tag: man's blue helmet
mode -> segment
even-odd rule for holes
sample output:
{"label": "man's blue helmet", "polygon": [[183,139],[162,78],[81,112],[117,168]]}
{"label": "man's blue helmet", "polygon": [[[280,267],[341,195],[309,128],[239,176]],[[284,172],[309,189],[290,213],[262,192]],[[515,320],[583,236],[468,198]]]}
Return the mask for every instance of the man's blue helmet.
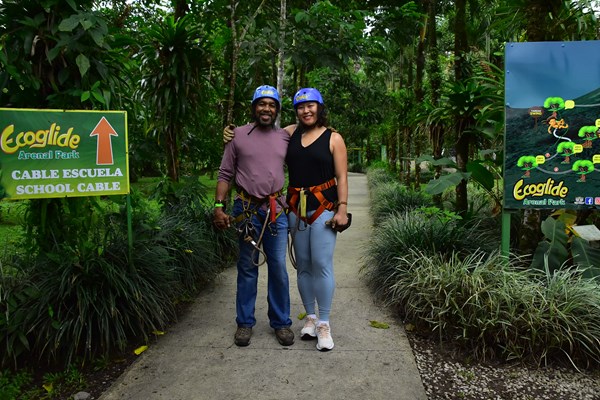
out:
{"label": "man's blue helmet", "polygon": [[301,88],[294,96],[293,101],[293,105],[295,110],[299,104],[307,102],[316,102],[324,106],[324,103],[321,94],[317,89],[313,88]]}
{"label": "man's blue helmet", "polygon": [[254,104],[258,99],[263,98],[271,98],[275,100],[278,104],[280,104],[280,100],[279,95],[277,89],[271,86],[267,85],[261,85],[256,89],[252,100],[252,104]]}

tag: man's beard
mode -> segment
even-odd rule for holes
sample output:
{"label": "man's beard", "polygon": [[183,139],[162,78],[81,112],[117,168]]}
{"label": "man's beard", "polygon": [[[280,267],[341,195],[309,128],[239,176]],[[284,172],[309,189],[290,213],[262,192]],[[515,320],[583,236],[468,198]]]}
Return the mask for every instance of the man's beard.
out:
{"label": "man's beard", "polygon": [[[255,115],[254,119],[259,125],[264,126],[273,126],[275,123],[277,117],[277,113],[272,114],[268,113],[263,114],[255,113]],[[261,115],[268,115],[270,118],[269,122],[265,122],[261,117]]]}

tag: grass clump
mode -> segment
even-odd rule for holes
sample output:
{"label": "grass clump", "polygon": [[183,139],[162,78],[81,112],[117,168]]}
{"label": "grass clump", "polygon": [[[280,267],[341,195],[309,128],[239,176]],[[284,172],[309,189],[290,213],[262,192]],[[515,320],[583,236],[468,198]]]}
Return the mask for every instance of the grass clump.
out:
{"label": "grass clump", "polygon": [[577,367],[596,366],[600,364],[600,346],[597,339],[600,334],[600,286],[594,281],[583,278],[578,270],[566,270],[545,274],[530,270],[518,270],[497,253],[486,255],[479,251],[460,258],[457,253],[448,258],[437,255],[429,255],[413,250],[410,254],[398,257],[398,261],[388,280],[389,290],[387,302],[399,309],[406,318],[417,323],[438,335],[440,340],[451,340],[470,352],[475,359],[532,360],[539,364],[560,360],[568,361]]}
{"label": "grass clump", "polygon": [[394,213],[406,212],[421,207],[433,205],[431,196],[424,192],[411,189],[397,182],[381,183],[374,188],[371,193],[373,201],[370,210],[371,217],[375,223],[384,220]]}
{"label": "grass clump", "polygon": [[385,174],[377,173],[371,189],[375,227],[365,248],[361,271],[377,296],[426,334],[435,334],[439,342],[448,341],[461,347],[477,360],[528,360],[542,365],[559,361],[578,367],[600,367],[600,281],[586,278],[584,270],[573,267],[555,269],[524,269],[524,261],[513,255],[509,260],[499,254],[499,227],[493,209],[483,196],[476,195],[469,212],[462,218],[454,213],[415,200],[418,196],[399,184],[385,178]]}

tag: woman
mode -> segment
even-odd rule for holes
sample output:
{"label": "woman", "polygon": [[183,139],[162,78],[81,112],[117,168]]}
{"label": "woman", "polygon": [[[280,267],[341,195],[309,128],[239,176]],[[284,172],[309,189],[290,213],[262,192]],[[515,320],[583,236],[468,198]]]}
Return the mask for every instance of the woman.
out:
{"label": "woman", "polygon": [[342,230],[348,225],[347,204],[348,189],[347,178],[347,155],[345,143],[340,134],[327,128],[326,110],[320,92],[313,88],[302,88],[294,95],[293,103],[299,124],[286,127],[287,132],[292,134],[286,156],[289,174],[289,184],[287,198],[290,209],[288,215],[296,262],[298,288],[307,314],[300,338],[307,340],[317,338],[317,350],[328,351],[334,347],[329,320],[335,287],[335,281],[333,267],[333,257],[337,232]]}

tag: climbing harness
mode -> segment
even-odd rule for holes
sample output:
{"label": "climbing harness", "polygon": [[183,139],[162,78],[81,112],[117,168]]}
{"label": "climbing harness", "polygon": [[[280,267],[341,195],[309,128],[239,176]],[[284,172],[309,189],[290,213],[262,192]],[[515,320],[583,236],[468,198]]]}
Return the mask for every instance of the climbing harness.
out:
{"label": "climbing harness", "polygon": [[[302,188],[288,187],[288,203],[290,210],[294,212],[300,219],[309,225],[313,223],[322,213],[325,209],[330,211],[335,208],[335,203],[327,200],[321,192],[332,187],[337,183],[334,177],[328,181],[322,184],[309,187],[310,188]],[[307,218],[306,202],[308,193],[312,193],[319,202],[319,206],[311,216]]]}
{"label": "climbing harness", "polygon": [[[269,228],[269,232],[273,237],[278,235],[276,224],[276,220],[280,216],[284,209],[279,199],[281,195],[281,190],[264,198],[258,198],[249,194],[244,190],[239,190],[238,195],[242,202],[243,211],[233,220],[235,224],[238,233],[244,241],[252,245],[254,249],[251,256],[253,264],[258,267],[267,262],[267,256],[261,247],[263,238],[267,227]],[[259,216],[258,211],[267,201],[269,203],[266,209],[264,220]],[[252,221],[254,215],[262,221],[260,231]],[[259,253],[257,260],[262,256],[262,261],[253,261],[257,252]],[[277,212],[277,202],[282,206],[282,211]]]}
{"label": "climbing harness", "polygon": [[[289,211],[294,212],[297,216],[296,220],[295,231],[290,230],[290,239],[288,242],[288,251],[290,260],[294,268],[297,269],[295,254],[293,246],[294,238],[295,234],[292,232],[302,231],[307,229],[308,225],[310,225],[326,210],[332,211],[336,208],[336,204],[326,199],[321,192],[332,187],[337,183],[334,177],[332,179],[322,184],[309,187],[310,188],[302,188],[288,187],[288,203]],[[311,216],[307,218],[307,199],[308,193],[312,193],[319,202],[319,206]],[[301,220],[304,225],[301,229]]]}

